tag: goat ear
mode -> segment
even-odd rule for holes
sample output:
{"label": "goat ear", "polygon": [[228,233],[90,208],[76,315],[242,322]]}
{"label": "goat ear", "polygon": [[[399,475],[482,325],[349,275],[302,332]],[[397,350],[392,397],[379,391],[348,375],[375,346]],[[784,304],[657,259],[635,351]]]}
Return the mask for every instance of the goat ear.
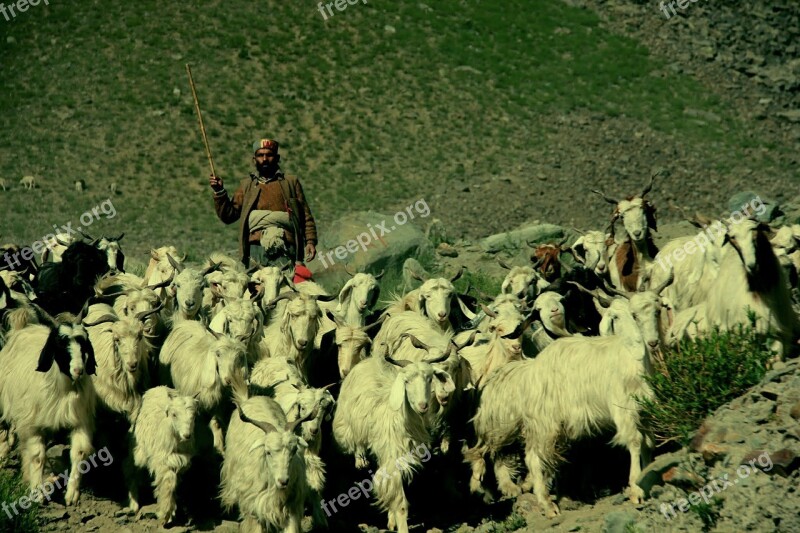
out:
{"label": "goat ear", "polygon": [[217,380],[217,371],[218,363],[215,356],[213,365],[207,365],[200,370],[200,387],[207,388],[213,387]]}
{"label": "goat ear", "polygon": [[398,411],[403,407],[406,398],[405,381],[402,373],[398,373],[394,381],[389,398],[389,405],[391,409]]}
{"label": "goat ear", "polygon": [[48,372],[54,363],[56,352],[61,348],[62,343],[60,342],[58,329],[51,329],[46,342],[40,354],[36,370],[38,372]]}
{"label": "goat ear", "polygon": [[81,348],[81,350],[86,356],[85,370],[87,375],[96,375],[96,369],[97,365],[95,356],[92,344],[88,339],[78,339],[78,343]]}
{"label": "goat ear", "polygon": [[347,281],[340,291],[338,298],[340,308],[344,305],[345,300],[349,298],[352,292],[353,286],[353,278]]}
{"label": "goat ear", "polygon": [[448,394],[450,394],[455,391],[455,383],[450,374],[444,371],[440,370],[434,370],[434,375],[442,385],[443,390]]}

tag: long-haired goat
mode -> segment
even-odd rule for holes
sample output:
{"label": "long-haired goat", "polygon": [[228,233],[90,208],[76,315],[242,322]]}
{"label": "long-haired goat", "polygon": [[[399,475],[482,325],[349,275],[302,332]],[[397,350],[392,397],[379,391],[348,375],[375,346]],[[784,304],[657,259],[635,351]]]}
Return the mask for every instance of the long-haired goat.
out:
{"label": "long-haired goat", "polygon": [[44,431],[70,429],[70,455],[71,467],[65,500],[67,505],[73,505],[78,501],[81,476],[79,465],[91,452],[96,398],[94,387],[90,376],[95,374],[96,364],[92,347],[85,328],[80,323],[83,317],[82,312],[74,322],[57,323],[45,313],[41,312],[42,318],[49,325],[31,325],[13,334],[0,353],[0,408],[4,427],[0,435],[0,459],[6,456],[12,442],[9,426],[14,428],[22,446],[22,473],[36,499],[42,500],[46,452]]}
{"label": "long-haired goat", "polygon": [[157,517],[163,525],[168,525],[173,521],[177,507],[174,495],[179,475],[188,468],[195,452],[194,445],[194,426],[198,406],[195,398],[180,394],[173,389],[164,386],[160,386],[149,390],[144,394],[139,415],[129,435],[132,453],[126,458],[125,466],[129,500],[129,506],[138,516],[139,506],[138,498],[139,488],[137,468],[146,469],[153,478],[154,491],[157,502]]}
{"label": "long-haired goat", "polygon": [[529,472],[524,488],[533,487],[537,501],[548,517],[558,515],[558,507],[550,500],[545,473],[551,480],[557,460],[556,443],[562,436],[572,440],[594,433],[603,426],[614,426],[617,432],[613,442],[627,447],[631,458],[629,478],[631,500],[640,502],[645,492],[635,483],[641,471],[641,452],[645,437],[639,430],[638,406],[633,396],[646,397],[652,393],[642,375],[651,371],[650,350],[658,347],[661,303],[656,290],[633,294],[630,301],[620,298],[614,300],[605,312],[601,329],[613,330],[616,334],[605,337],[567,337],[559,339],[543,350],[536,359],[510,362],[489,376],[482,391],[480,406],[473,422],[478,439],[476,445],[464,453],[472,467],[471,492],[484,492],[481,482],[486,468],[484,456],[488,453],[495,462],[495,471],[502,493],[516,497],[522,490],[512,482],[507,462],[496,460],[505,447],[521,436],[525,442],[525,463]]}
{"label": "long-haired goat", "polygon": [[[635,291],[640,286],[642,274],[647,271],[659,251],[654,242],[651,232],[657,230],[656,207],[645,197],[652,188],[656,174],[653,174],[649,183],[638,196],[629,196],[624,200],[619,201],[596,190],[592,190],[606,201],[615,206],[611,220],[611,233],[607,241],[609,261],[609,273],[613,285],[622,290]],[[615,241],[615,224],[621,217],[625,233],[621,241]]]}
{"label": "long-haired goat", "polygon": [[74,314],[78,313],[90,297],[94,295],[94,286],[99,277],[106,273],[109,269],[105,255],[95,247],[81,241],[77,241],[71,244],[63,254],[61,263],[47,263],[43,264],[38,274],[36,291],[38,304],[50,314],[55,315],[66,311]]}

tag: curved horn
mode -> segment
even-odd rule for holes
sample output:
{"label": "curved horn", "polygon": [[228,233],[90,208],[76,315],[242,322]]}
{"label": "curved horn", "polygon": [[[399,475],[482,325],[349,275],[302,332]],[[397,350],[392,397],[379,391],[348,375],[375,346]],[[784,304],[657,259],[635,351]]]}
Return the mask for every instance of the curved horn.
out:
{"label": "curved horn", "polygon": [[224,335],[221,333],[219,333],[213,330],[207,325],[206,324],[205,329],[214,336],[216,340],[219,340]]}
{"label": "curved horn", "polygon": [[503,268],[509,270],[513,269],[512,268],[509,264],[502,259],[503,258],[498,257],[497,260],[498,264]]}
{"label": "curved horn", "polygon": [[93,241],[93,244],[97,242],[98,239],[93,238],[93,237],[86,233],[82,230],[79,229],[78,232],[86,239],[90,241]]}
{"label": "curved horn", "polygon": [[382,315],[380,319],[372,324],[363,327],[361,331],[366,332],[373,330],[376,326],[380,326],[386,319],[388,315]]}
{"label": "curved horn", "polygon": [[295,297],[298,293],[294,292],[286,292],[281,294],[280,294],[275,298],[264,305],[265,308],[273,307],[275,305],[281,300],[286,299],[291,299]]}
{"label": "curved horn", "polygon": [[263,284],[257,293],[252,299],[253,302],[258,303],[264,298],[265,294],[265,289]]}
{"label": "curved horn", "polygon": [[607,196],[599,190],[594,190],[594,189],[590,191],[602,197],[605,201],[611,204],[616,205],[619,203],[618,200],[612,198]]}
{"label": "curved horn", "polygon": [[313,297],[316,301],[320,302],[329,302],[334,300],[338,298],[338,295],[313,295]]}
{"label": "curved horn", "polygon": [[349,269],[349,265],[347,264],[344,265],[344,270],[352,277],[356,276],[356,272],[351,272]]}
{"label": "curved horn", "polygon": [[219,270],[222,264],[223,263],[220,262],[216,263],[211,263],[211,265],[201,272],[201,276],[205,276],[215,271]]}
{"label": "curved horn", "polygon": [[376,280],[380,280],[384,275],[386,271],[384,270],[386,269],[382,269],[381,272],[373,276]]}
{"label": "curved horn", "polygon": [[108,240],[113,241],[119,241],[124,237],[125,233],[123,232],[117,237],[112,237],[108,238]]}
{"label": "curved horn", "polygon": [[390,363],[396,366],[403,368],[411,364],[412,364],[412,362],[407,360],[396,360],[387,355],[385,356],[385,360]]}
{"label": "curved horn", "polygon": [[630,300],[630,295],[625,292],[615,288],[611,285],[604,278],[603,283],[604,288],[607,293],[623,297]]}
{"label": "curved horn", "polygon": [[88,310],[90,303],[88,299],[87,299],[77,317],[76,320],[77,323],[81,323],[86,316],[88,312]]}
{"label": "curved horn", "polygon": [[485,314],[490,317],[493,318],[497,318],[498,315],[487,306],[481,302],[480,306]]}
{"label": "curved horn", "polygon": [[597,290],[593,291],[588,290],[580,284],[571,280],[566,282],[575,286],[584,293],[588,294],[604,303],[607,307],[611,302],[611,298],[607,295]]}
{"label": "curved horn", "polygon": [[432,364],[440,363],[448,359],[451,355],[455,346],[454,342],[450,342],[446,351],[440,356],[430,360],[426,359],[424,361],[425,363]]}
{"label": "curved horn", "polygon": [[468,339],[463,343],[459,345],[454,343],[455,346],[457,350],[460,350],[467,346],[472,345],[475,341],[477,334],[477,330],[474,330]]}
{"label": "curved horn", "polygon": [[178,273],[182,272],[184,268],[182,264],[178,263],[169,253],[167,253],[167,257],[170,264]]}
{"label": "curved horn", "polygon": [[670,272],[668,279],[663,282],[657,287],[653,290],[654,292],[660,296],[662,291],[674,281],[674,270],[671,269]]}
{"label": "curved horn", "polygon": [[654,172],[651,176],[651,178],[649,184],[645,187],[640,195],[641,198],[644,198],[645,195],[650,192],[653,186],[655,177],[661,173],[660,169],[659,171]]}
{"label": "curved horn", "polygon": [[142,311],[136,314],[135,317],[138,320],[143,321],[149,316],[153,314],[157,313],[163,308],[164,304],[163,302],[159,301],[159,304],[151,310]]}
{"label": "curved horn", "polygon": [[466,268],[467,267],[462,265],[457,273],[452,277],[448,280],[452,283],[453,283],[461,277],[466,269]]}
{"label": "curved horn", "polygon": [[267,422],[252,419],[246,416],[243,411],[240,405],[237,402],[237,408],[239,415],[240,419],[244,422],[254,425],[260,429],[266,434],[276,430],[275,426]]}
{"label": "curved horn", "polygon": [[261,267],[262,266],[257,264],[253,266],[246,270],[246,274],[249,276],[250,276],[259,270],[260,270]]}
{"label": "curved horn", "polygon": [[106,314],[96,320],[92,322],[83,322],[83,325],[87,327],[91,327],[106,323],[111,323],[119,321],[119,319],[116,315]]}
{"label": "curved horn", "polygon": [[33,302],[29,303],[33,308],[39,319],[49,323],[53,327],[57,328],[58,324],[54,317],[51,315],[39,305]]}
{"label": "curved horn", "polygon": [[174,270],[167,280],[151,285],[146,286],[145,288],[153,290],[155,290],[166,287],[171,284],[174,279],[175,274]]}
{"label": "curved horn", "polygon": [[409,338],[412,344],[415,348],[422,349],[427,351],[431,348],[429,346],[421,341],[411,333],[406,332],[401,335],[400,338],[406,337]]}

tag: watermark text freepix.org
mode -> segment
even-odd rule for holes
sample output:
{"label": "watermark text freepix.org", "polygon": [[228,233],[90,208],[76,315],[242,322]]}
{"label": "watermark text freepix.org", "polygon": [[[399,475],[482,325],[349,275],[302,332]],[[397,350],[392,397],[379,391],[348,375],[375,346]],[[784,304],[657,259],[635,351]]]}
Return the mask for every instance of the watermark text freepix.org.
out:
{"label": "watermark text freepix.org", "polygon": [[[45,499],[49,502],[57,487],[60,490],[66,488],[69,478],[70,467],[58,475],[53,482],[47,481],[43,483],[38,487],[32,490],[28,496],[23,496],[13,502],[4,502],[0,506],[10,519],[22,512],[16,508],[18,507],[23,510],[27,509],[37,500],[43,501]],[[113,463],[114,459],[107,447],[103,447],[80,462],[77,466],[78,471],[82,474],[86,474],[90,469],[98,467],[97,458],[101,461],[102,466],[108,466]]]}
{"label": "watermark text freepix.org", "polygon": [[[369,494],[376,485],[392,477],[400,474],[402,469],[406,468],[413,463],[415,454],[423,464],[431,458],[431,453],[428,447],[424,444],[420,444],[414,450],[399,458],[395,462],[396,471],[392,472],[386,467],[379,468],[372,478],[368,478],[356,483],[345,493],[341,493],[335,498],[328,501],[320,500],[320,504],[325,513],[329,517],[334,513],[338,512],[336,504],[341,508],[348,506],[352,500],[357,500],[363,495],[365,499],[369,499]],[[372,470],[367,471],[372,475]]]}
{"label": "watermark text freepix.org", "polygon": [[24,247],[19,251],[13,254],[5,253],[1,260],[12,269],[21,266],[21,260],[29,261],[33,259],[34,254],[39,255],[43,254],[46,249],[50,249],[55,241],[57,233],[72,235],[91,225],[95,221],[100,219],[101,213],[107,219],[113,218],[117,212],[111,200],[107,199],[102,202],[98,205],[82,214],[79,218],[79,222],[83,225],[76,228],[72,228],[72,221],[62,226],[53,225],[54,233],[50,233],[43,236],[41,240],[33,242],[30,246]]}
{"label": "watermark text freepix.org", "polygon": [[738,483],[740,479],[745,479],[758,470],[765,472],[769,472],[773,467],[773,462],[768,452],[765,451],[757,457],[752,459],[746,463],[741,464],[736,471],[736,478],[731,480],[728,473],[723,474],[720,478],[714,479],[700,489],[689,494],[687,498],[681,498],[670,503],[661,503],[659,510],[669,521],[676,517],[675,506],[680,511],[685,513],[693,506],[700,505],[701,501],[708,505],[711,501],[712,496]]}
{"label": "watermark text freepix.org", "polygon": [[335,263],[333,258],[334,254],[340,261],[346,259],[348,254],[353,254],[357,252],[359,247],[365,252],[369,244],[375,240],[382,241],[382,237],[387,234],[415,218],[415,212],[420,215],[420,218],[427,218],[430,214],[430,208],[424,199],[422,199],[407,207],[402,211],[398,211],[393,218],[395,224],[387,228],[388,221],[383,221],[374,227],[370,224],[367,224],[368,231],[361,233],[343,245],[338,246],[332,251],[326,252],[319,252],[318,257],[324,269]]}
{"label": "watermark text freepix.org", "polygon": [[17,12],[21,13],[27,11],[29,7],[33,6],[33,7],[37,6],[42,2],[49,7],[49,0],[18,0],[17,2],[13,2],[8,5],[0,2],[0,10],[6,21],[10,21],[17,16]]}
{"label": "watermark text freepix.org", "polygon": [[[677,12],[675,9],[675,3],[681,11],[685,11],[690,3],[695,3],[699,0],[675,0],[667,2],[663,1],[660,4],[660,10],[664,13],[666,20],[677,14]],[[667,9],[668,7],[671,12],[671,16]]]}
{"label": "watermark text freepix.org", "polygon": [[[324,20],[326,20],[330,17],[327,16],[333,17],[334,15],[332,7],[335,7],[337,11],[344,11],[347,7],[347,5],[355,5],[360,2],[367,5],[367,0],[336,0],[333,2],[329,2],[323,5],[323,2],[319,2],[318,9]],[[325,12],[327,8],[328,15]]]}
{"label": "watermark text freepix.org", "polygon": [[717,221],[705,227],[703,231],[687,242],[667,255],[659,254],[656,262],[662,269],[666,271],[673,268],[673,261],[683,261],[686,256],[694,254],[699,249],[704,251],[707,246],[712,246],[716,239],[727,231],[727,226],[740,223],[747,219],[754,213],[758,215],[763,215],[767,208],[759,196],[756,196],[746,203],[742,205],[739,211],[732,212],[726,223]]}

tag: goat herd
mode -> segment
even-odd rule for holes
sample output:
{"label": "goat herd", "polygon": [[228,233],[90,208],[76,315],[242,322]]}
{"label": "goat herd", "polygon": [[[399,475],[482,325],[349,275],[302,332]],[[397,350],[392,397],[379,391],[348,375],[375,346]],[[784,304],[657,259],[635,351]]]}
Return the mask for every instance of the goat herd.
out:
{"label": "goat herd", "polygon": [[[337,295],[329,295],[315,282],[292,283],[290,271],[272,266],[245,269],[237,260],[214,252],[202,265],[187,265],[172,245],[155,249],[143,278],[125,272],[118,239],[74,240],[63,234],[50,243],[49,262],[23,263],[0,272],[0,459],[19,441],[23,476],[34,498],[42,502],[46,460],[46,436],[54,430],[68,429],[71,467],[64,501],[76,505],[81,487],[80,463],[92,452],[97,416],[109,412],[123,417],[128,428],[124,466],[131,510],[139,511],[139,476],[152,476],[158,520],[167,525],[175,520],[178,479],[196,457],[213,450],[221,457],[218,497],[225,508],[239,510],[243,531],[297,531],[307,510],[318,528],[327,523],[325,447],[354,457],[355,468],[399,471],[370,483],[378,504],[388,513],[388,528],[407,533],[409,508],[404,487],[423,466],[417,451],[421,446],[470,465],[469,491],[491,499],[491,491],[483,485],[488,455],[500,493],[509,498],[531,491],[548,518],[560,513],[548,491],[555,474],[558,442],[575,440],[605,427],[616,429],[615,442],[630,453],[629,496],[636,503],[646,496],[636,482],[653,440],[641,426],[635,398],[651,395],[644,378],[664,346],[747,321],[748,308],[756,313],[758,329],[773,334],[777,359],[790,355],[800,332],[794,305],[800,225],[773,229],[752,219],[705,221],[717,231],[671,241],[659,252],[651,237],[656,223],[654,206],[645,198],[653,182],[642,193],[614,203],[611,232],[588,231],[567,248],[564,243],[538,246],[531,266],[511,266],[498,296],[483,303],[455,291],[453,278],[422,279],[419,288],[393,298],[383,312],[376,310],[380,274],[355,273]],[[560,263],[560,253],[572,253],[575,266]],[[196,436],[207,431],[207,451]],[[0,253],[15,252],[9,244]]]}

